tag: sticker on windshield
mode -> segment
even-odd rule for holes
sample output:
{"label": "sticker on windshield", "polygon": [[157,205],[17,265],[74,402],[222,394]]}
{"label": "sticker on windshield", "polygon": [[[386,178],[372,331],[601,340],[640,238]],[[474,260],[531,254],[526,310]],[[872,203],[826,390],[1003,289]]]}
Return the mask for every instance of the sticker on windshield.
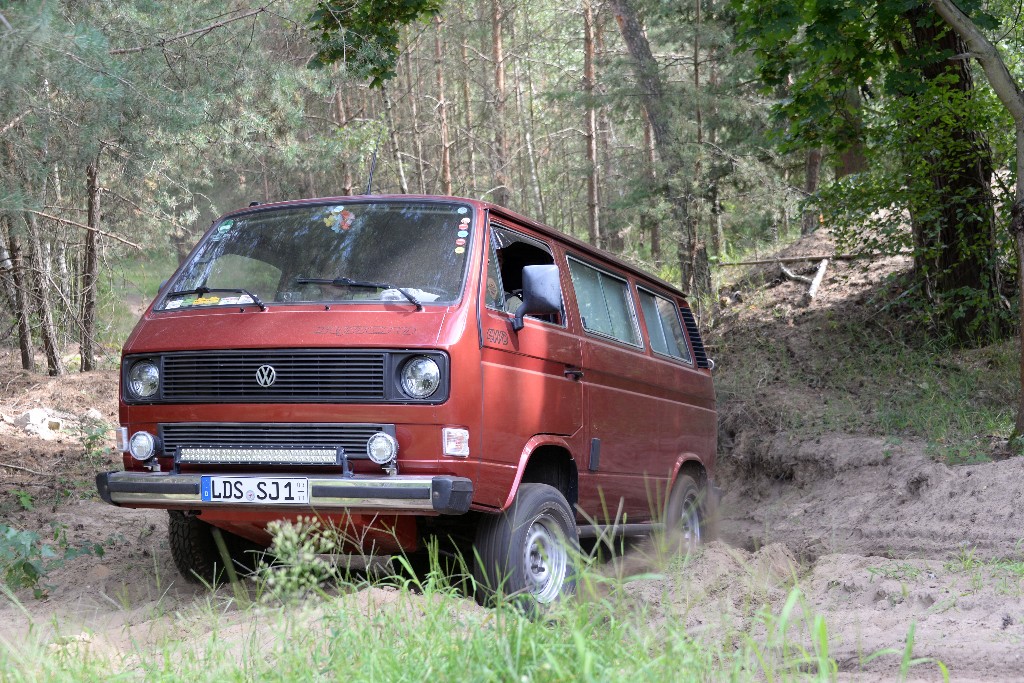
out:
{"label": "sticker on windshield", "polygon": [[211,241],[219,241],[227,236],[233,226],[233,220],[225,220],[210,237]]}
{"label": "sticker on windshield", "polygon": [[457,233],[459,238],[464,238],[468,236],[469,232],[465,230],[461,230]]}
{"label": "sticker on windshield", "polygon": [[457,213],[462,214],[463,214],[467,213],[468,209],[465,207],[460,207],[457,209]]}
{"label": "sticker on windshield", "polygon": [[460,238],[455,241],[456,245],[460,247],[465,245],[466,244],[466,240],[464,238]]}
{"label": "sticker on windshield", "polygon": [[461,219],[461,224],[466,225],[468,225],[470,223],[470,219],[469,217],[465,217]]}
{"label": "sticker on windshield", "polygon": [[344,206],[335,206],[330,209],[328,214],[324,219],[325,225],[335,232],[339,233],[347,230],[351,228],[354,218],[354,214],[350,211],[346,210]]}
{"label": "sticker on windshield", "polygon": [[454,253],[457,254],[463,254],[465,251],[465,247],[459,246],[454,249]]}
{"label": "sticker on windshield", "polygon": [[203,297],[195,299],[192,303],[197,306],[218,304],[222,300],[216,296],[211,296],[209,297]]}

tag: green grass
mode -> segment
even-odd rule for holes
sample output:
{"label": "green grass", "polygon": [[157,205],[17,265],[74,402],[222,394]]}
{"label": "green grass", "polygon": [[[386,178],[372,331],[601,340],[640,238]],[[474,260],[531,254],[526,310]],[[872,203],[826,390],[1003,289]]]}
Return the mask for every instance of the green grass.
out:
{"label": "green grass", "polygon": [[[696,601],[717,599],[693,589],[687,575],[700,556],[648,558],[668,574],[649,573],[624,579],[610,578],[588,557],[579,558],[578,594],[551,607],[538,618],[529,618],[509,600],[484,609],[460,592],[440,572],[435,554],[431,573],[417,581],[390,574],[371,581],[363,575],[329,571],[312,545],[321,532],[310,524],[290,524],[275,530],[276,563],[262,566],[254,579],[233,582],[170,614],[159,607],[149,610],[158,622],[132,620],[126,628],[96,633],[70,623],[33,624],[29,637],[13,642],[0,638],[0,680],[7,682],[85,680],[162,681],[294,681],[298,680],[393,681],[543,681],[834,680],[839,672],[825,618],[815,614],[797,585],[789,589],[747,588],[742,616],[704,624],[697,632],[687,629],[687,613]],[[913,658],[913,626],[903,647],[862,655],[861,668],[888,656],[890,671],[898,665],[903,679],[912,666],[936,667],[948,679],[942,663]],[[662,600],[638,599],[629,592],[630,582],[661,581]],[[0,596],[21,607],[12,593],[0,583]]]}
{"label": "green grass", "polygon": [[[794,589],[780,610],[761,609],[748,628],[720,634],[711,640],[689,635],[682,620],[665,620],[653,628],[647,611],[624,605],[617,599],[574,600],[558,607],[544,620],[529,620],[509,605],[482,609],[454,592],[434,585],[419,595],[405,587],[366,589],[276,606],[254,604],[247,607],[217,595],[175,617],[177,623],[150,641],[146,627],[127,628],[126,639],[85,632],[44,637],[41,632],[21,643],[0,642],[0,679],[7,681],[118,680],[131,681],[289,681],[304,680],[387,681],[455,680],[486,681],[533,681],[834,680],[837,671],[824,618],[808,614],[801,593]],[[910,659],[911,652],[887,650],[865,658],[865,662],[883,655],[907,662],[907,667],[931,662]],[[127,647],[115,648],[111,641],[130,642]]]}

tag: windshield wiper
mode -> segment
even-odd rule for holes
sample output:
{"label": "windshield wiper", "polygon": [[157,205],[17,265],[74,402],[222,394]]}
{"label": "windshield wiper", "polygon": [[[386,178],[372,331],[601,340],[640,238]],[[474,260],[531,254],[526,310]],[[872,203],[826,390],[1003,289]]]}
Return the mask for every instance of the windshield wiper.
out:
{"label": "windshield wiper", "polygon": [[308,284],[361,287],[370,288],[389,289],[393,289],[401,293],[407,300],[415,305],[418,311],[423,310],[423,306],[419,300],[404,288],[398,287],[385,283],[381,283],[362,281],[357,281],[347,277],[342,276],[333,279],[319,278],[296,278],[295,282],[298,284]]}
{"label": "windshield wiper", "polygon": [[180,290],[169,292],[165,297],[180,296],[184,296],[193,294],[202,295],[210,293],[241,293],[247,296],[259,307],[261,311],[265,311],[269,309],[263,301],[254,293],[244,288],[210,288],[205,286],[201,286],[194,289],[188,290]]}

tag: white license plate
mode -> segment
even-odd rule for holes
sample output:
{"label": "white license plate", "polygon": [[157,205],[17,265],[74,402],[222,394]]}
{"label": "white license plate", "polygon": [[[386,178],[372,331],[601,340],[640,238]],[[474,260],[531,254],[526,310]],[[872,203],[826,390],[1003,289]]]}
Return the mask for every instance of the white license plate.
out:
{"label": "white license plate", "polygon": [[308,504],[308,478],[210,476],[201,476],[201,500],[205,502],[219,502],[265,504]]}

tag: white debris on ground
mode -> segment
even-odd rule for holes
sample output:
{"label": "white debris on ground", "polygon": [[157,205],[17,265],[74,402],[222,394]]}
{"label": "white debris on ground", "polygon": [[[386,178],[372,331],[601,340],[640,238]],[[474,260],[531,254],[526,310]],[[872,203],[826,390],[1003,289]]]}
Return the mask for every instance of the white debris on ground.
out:
{"label": "white debris on ground", "polygon": [[35,407],[15,416],[0,413],[0,431],[19,432],[47,441],[78,440],[84,427],[104,422],[103,414],[91,407],[79,416],[66,412],[44,407]]}

